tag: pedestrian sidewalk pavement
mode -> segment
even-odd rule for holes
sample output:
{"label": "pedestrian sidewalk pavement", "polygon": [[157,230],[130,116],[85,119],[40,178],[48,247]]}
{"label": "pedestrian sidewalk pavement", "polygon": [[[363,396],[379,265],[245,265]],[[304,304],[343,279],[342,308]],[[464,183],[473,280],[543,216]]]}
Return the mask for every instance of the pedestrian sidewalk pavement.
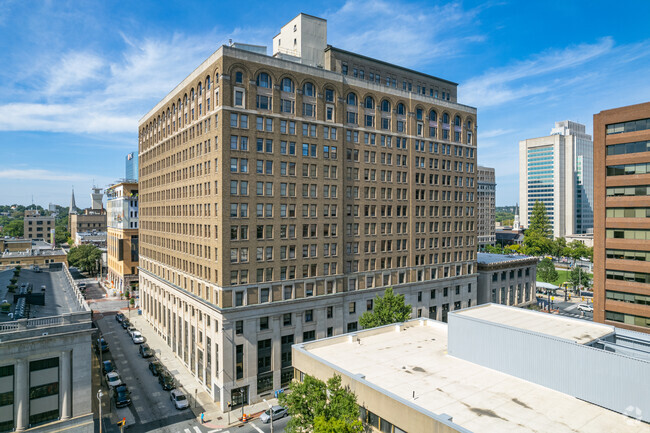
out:
{"label": "pedestrian sidewalk pavement", "polygon": [[268,403],[262,402],[245,406],[243,410],[241,408],[230,412],[230,414],[222,412],[218,402],[213,402],[212,398],[180,359],[176,356],[163,338],[159,336],[153,328],[142,315],[132,315],[130,321],[142,334],[146,339],[147,344],[155,351],[156,356],[173,376],[178,384],[182,387],[191,403],[190,407],[199,422],[202,413],[204,413],[204,425],[209,428],[216,429],[242,425],[242,414],[245,413],[249,419],[257,418],[268,409],[268,404],[277,405],[277,399],[267,399]]}

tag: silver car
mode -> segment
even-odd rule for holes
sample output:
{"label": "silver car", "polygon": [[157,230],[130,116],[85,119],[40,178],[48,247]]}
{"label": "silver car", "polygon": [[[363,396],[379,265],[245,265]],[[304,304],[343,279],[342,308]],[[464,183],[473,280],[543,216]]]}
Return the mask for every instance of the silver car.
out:
{"label": "silver car", "polygon": [[185,395],[181,390],[175,389],[171,391],[170,392],[170,399],[174,404],[175,408],[179,410],[185,409],[189,407],[189,404],[187,399]]}
{"label": "silver car", "polygon": [[260,416],[260,420],[264,423],[269,423],[271,420],[271,411],[273,411],[273,415],[272,417],[273,421],[280,419],[288,415],[288,412],[286,408],[278,405],[279,406],[274,406],[266,411]]}

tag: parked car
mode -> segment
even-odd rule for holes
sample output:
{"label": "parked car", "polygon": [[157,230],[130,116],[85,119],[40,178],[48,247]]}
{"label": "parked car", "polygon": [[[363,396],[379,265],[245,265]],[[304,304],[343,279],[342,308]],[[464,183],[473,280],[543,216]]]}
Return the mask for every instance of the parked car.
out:
{"label": "parked car", "polygon": [[84,282],[78,284],[78,289],[83,292],[87,289],[87,287],[86,283],[82,283]]}
{"label": "parked car", "polygon": [[271,411],[273,411],[273,415],[272,417],[273,421],[280,419],[288,415],[288,412],[286,408],[281,406],[273,406],[273,407],[264,412],[260,417],[260,420],[264,423],[269,423],[271,420]]}
{"label": "parked car", "polygon": [[127,328],[127,332],[130,336],[134,335],[132,334],[137,331],[135,327],[131,325]]}
{"label": "parked car", "polygon": [[41,268],[37,265],[34,265],[33,270],[34,272],[39,273],[41,272]]}
{"label": "parked car", "polygon": [[104,338],[100,338],[96,340],[96,349],[97,351],[101,350],[101,352],[105,352],[109,350],[108,345]]}
{"label": "parked car", "polygon": [[113,387],[113,388],[122,384],[122,382],[117,372],[113,371],[106,374],[106,379],[109,386],[109,387]]}
{"label": "parked car", "polygon": [[124,407],[131,405],[131,401],[130,394],[126,385],[122,384],[114,388],[114,396],[115,406],[119,408]]}
{"label": "parked car", "polygon": [[139,347],[139,349],[140,355],[144,358],[148,358],[153,356],[154,355],[154,351],[145,343]]}
{"label": "parked car", "polygon": [[121,324],[125,318],[124,314],[120,312],[117,312],[115,316],[116,321],[120,322]]}
{"label": "parked car", "polygon": [[103,363],[102,370],[103,374],[107,374],[107,373],[115,371],[114,365],[113,365],[112,361],[108,360],[107,361],[103,361]]}
{"label": "parked car", "polygon": [[142,335],[139,331],[135,331],[135,330],[131,333],[131,337],[134,344],[140,344],[144,343],[144,339]]}
{"label": "parked car", "polygon": [[131,325],[130,321],[129,320],[125,318],[121,323],[123,329],[128,329]]}
{"label": "parked car", "polygon": [[592,312],[593,314],[593,306],[588,304],[579,304],[577,308],[578,308],[578,310],[585,312]]}
{"label": "parked car", "polygon": [[151,372],[154,376],[158,376],[162,371],[164,368],[162,364],[158,361],[154,360],[149,362],[149,368]]}
{"label": "parked car", "polygon": [[172,375],[167,371],[163,370],[164,371],[161,371],[158,377],[159,382],[164,390],[171,390],[175,388],[175,381]]}
{"label": "parked car", "polygon": [[170,399],[173,402],[176,409],[180,410],[185,409],[189,407],[189,404],[187,398],[183,392],[181,390],[175,389],[170,392]]}

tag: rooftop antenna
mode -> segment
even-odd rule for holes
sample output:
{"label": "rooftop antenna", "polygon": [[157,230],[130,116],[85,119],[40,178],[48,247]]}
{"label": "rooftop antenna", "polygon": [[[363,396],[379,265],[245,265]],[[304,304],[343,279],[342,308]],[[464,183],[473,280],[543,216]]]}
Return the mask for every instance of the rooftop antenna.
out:
{"label": "rooftop antenna", "polygon": [[229,39],[229,46],[232,46],[233,42],[232,43],[232,39]]}

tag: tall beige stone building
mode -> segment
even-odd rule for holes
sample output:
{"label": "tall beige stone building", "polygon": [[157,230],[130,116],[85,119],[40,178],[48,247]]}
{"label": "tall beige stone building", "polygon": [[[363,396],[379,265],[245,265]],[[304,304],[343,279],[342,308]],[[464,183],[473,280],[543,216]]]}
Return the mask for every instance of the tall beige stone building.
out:
{"label": "tall beige stone building", "polygon": [[478,166],[477,173],[477,191],[478,203],[477,201],[478,217],[477,223],[478,231],[478,241],[479,249],[483,250],[488,245],[495,246],[496,242],[496,192],[495,169],[493,168]]}
{"label": "tall beige stone building", "polygon": [[142,118],[139,124],[140,291],[143,314],[224,410],[260,399],[287,385],[292,378],[291,344],[358,330],[359,315],[373,308],[373,299],[391,285],[413,306],[413,316],[446,320],[448,312],[476,304],[476,109],[458,103],[456,83],[326,45],[326,21],[300,13],[274,38],[274,56],[268,56],[262,47],[236,44],[219,48]]}

